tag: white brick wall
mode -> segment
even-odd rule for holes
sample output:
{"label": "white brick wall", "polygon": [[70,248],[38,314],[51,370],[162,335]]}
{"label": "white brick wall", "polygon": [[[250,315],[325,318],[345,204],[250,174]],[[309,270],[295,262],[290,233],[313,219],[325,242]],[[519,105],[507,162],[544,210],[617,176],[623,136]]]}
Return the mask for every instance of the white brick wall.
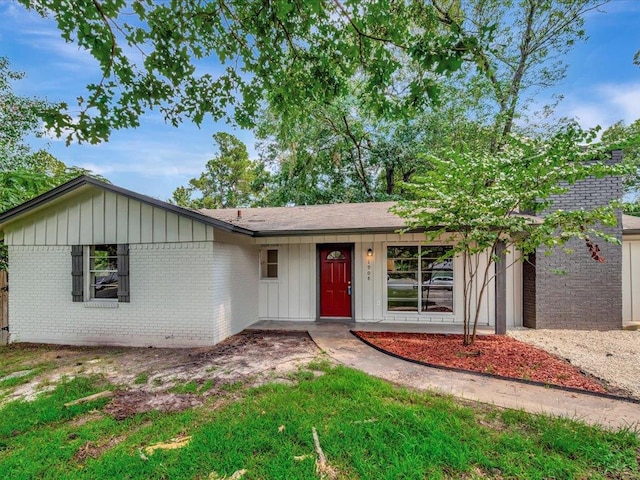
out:
{"label": "white brick wall", "polygon": [[241,331],[258,320],[258,284],[259,248],[252,246],[245,246],[215,242],[213,246],[214,265],[213,272],[213,297],[215,322],[214,329],[214,342],[216,343],[232,335]]}
{"label": "white brick wall", "polygon": [[[227,337],[229,332],[236,333],[241,322],[235,318],[256,319],[248,314],[253,294],[247,278],[227,276],[231,289],[232,306],[239,303],[240,317],[226,315],[215,318],[214,297],[218,311],[224,294],[213,289],[225,285],[224,279],[217,273],[214,288],[214,272],[220,271],[220,267],[214,267],[214,244],[210,242],[188,242],[190,243],[130,244],[130,267],[131,303],[117,303],[117,308],[88,308],[86,303],[73,303],[71,297],[71,248],[67,246],[14,246],[9,248],[10,268],[10,342],[35,342],[84,345],[103,344],[168,347],[211,345]],[[249,259],[245,254],[238,259],[226,258],[225,272],[229,265],[240,265],[235,270],[246,273]],[[246,287],[247,297],[243,293],[242,286]],[[257,268],[257,259],[252,266]]]}

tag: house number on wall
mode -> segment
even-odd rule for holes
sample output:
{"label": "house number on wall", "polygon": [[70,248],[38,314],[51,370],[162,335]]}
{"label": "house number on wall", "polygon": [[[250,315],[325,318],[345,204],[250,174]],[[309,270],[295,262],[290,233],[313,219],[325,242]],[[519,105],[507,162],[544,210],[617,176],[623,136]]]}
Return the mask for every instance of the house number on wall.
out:
{"label": "house number on wall", "polygon": [[367,260],[367,280],[371,282],[372,270],[371,260]]}

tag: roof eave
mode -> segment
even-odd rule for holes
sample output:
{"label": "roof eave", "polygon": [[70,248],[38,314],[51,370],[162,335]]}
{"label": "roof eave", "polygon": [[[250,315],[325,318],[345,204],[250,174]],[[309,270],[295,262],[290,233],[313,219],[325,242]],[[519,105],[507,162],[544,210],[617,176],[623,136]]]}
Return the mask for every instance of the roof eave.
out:
{"label": "roof eave", "polygon": [[90,185],[132,198],[141,202],[175,213],[228,232],[253,236],[256,232],[202,214],[196,211],[174,205],[95,179],[86,175],[82,175],[11,209],[0,215],[0,232],[5,223],[25,214],[47,203],[86,185]]}
{"label": "roof eave", "polygon": [[1,214],[0,215],[0,227],[7,221],[19,216],[50,201],[78,188],[86,184],[85,179],[86,175],[82,175],[71,180],[57,187],[29,200],[10,209]]}
{"label": "roof eave", "polygon": [[[255,232],[253,236],[261,238],[268,237],[291,236],[335,235],[380,234],[397,233],[405,228],[403,227],[364,227],[360,228],[325,229],[279,230],[264,230]],[[422,228],[414,229],[406,230],[405,233],[423,233],[428,229]]]}

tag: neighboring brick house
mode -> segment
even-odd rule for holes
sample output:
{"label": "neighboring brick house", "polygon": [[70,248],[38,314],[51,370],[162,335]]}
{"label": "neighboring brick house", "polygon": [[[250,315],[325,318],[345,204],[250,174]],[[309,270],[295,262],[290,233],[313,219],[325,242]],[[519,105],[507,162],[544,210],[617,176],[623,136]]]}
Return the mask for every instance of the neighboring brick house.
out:
{"label": "neighboring brick house", "polygon": [[[391,202],[254,209],[189,210],[83,176],[0,215],[0,236],[9,247],[10,275],[10,341],[74,344],[109,344],[147,346],[210,346],[260,320],[373,322],[462,324],[462,260],[437,261],[455,239],[447,235],[425,246],[423,233],[395,233],[404,226],[402,219],[388,212]],[[550,324],[544,297],[557,293],[544,284],[540,271],[533,277],[511,252],[505,263],[509,266],[497,288],[493,281],[485,291],[479,323],[491,327],[499,317],[506,318],[506,328],[518,327],[532,318],[536,327],[621,328],[620,313],[611,311],[611,323],[597,323],[598,312],[581,324],[582,312],[570,309],[562,311],[560,324]],[[603,271],[608,284],[607,303],[614,308],[622,309],[619,246],[603,270],[591,270],[587,279],[579,268],[575,278],[590,284],[572,287],[586,296],[592,282]]]}

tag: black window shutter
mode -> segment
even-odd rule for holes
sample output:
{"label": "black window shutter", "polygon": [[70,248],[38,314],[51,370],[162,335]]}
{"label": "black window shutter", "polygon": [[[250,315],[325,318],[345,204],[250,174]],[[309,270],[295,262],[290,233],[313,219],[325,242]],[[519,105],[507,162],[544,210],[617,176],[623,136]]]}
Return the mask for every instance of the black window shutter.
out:
{"label": "black window shutter", "polygon": [[83,271],[84,267],[83,256],[83,245],[72,245],[71,249],[72,265],[72,302],[83,302],[84,298]]}
{"label": "black window shutter", "polygon": [[118,282],[118,301],[126,303],[130,302],[130,292],[129,269],[129,244],[118,244],[117,247]]}

